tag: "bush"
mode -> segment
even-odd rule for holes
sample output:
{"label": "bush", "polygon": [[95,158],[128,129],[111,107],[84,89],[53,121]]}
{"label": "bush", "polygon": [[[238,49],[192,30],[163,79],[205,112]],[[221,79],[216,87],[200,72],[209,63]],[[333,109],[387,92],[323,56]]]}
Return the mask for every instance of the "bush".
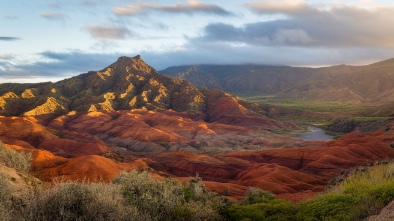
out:
{"label": "bush", "polygon": [[327,127],[328,131],[334,132],[337,133],[348,133],[354,131],[357,126],[361,124],[357,121],[352,119],[337,119],[329,125]]}
{"label": "bush", "polygon": [[161,182],[151,179],[148,172],[141,172],[133,171],[128,173],[126,172],[121,173],[119,177],[115,178],[114,183],[121,185],[123,195],[128,204],[136,207],[140,210],[151,215],[156,220],[220,220],[221,218],[217,212],[207,200],[206,191],[200,179],[191,179],[189,185],[185,184],[182,185],[175,180],[171,179],[165,179]]}
{"label": "bush", "polygon": [[31,154],[20,153],[13,150],[7,149],[5,148],[1,142],[0,143],[0,162],[4,164],[5,166],[16,169],[18,171],[23,172],[27,172],[30,170],[31,166]]}
{"label": "bush", "polygon": [[296,220],[303,221],[324,221],[339,220],[343,221],[352,220],[350,216],[350,212],[352,209],[355,202],[354,198],[348,195],[344,194],[331,193],[327,193],[306,201],[299,205],[298,212],[296,216]]}
{"label": "bush", "polygon": [[375,165],[366,171],[360,171],[353,174],[348,177],[338,186],[327,193],[304,202],[300,204],[297,216],[297,220],[362,220],[369,216],[377,214],[389,203],[394,199],[394,163]]}
{"label": "bush", "polygon": [[61,182],[49,189],[42,189],[32,196],[23,209],[23,215],[25,220],[112,220],[150,220],[149,215],[139,212],[134,206],[125,206],[123,203],[123,199],[118,186],[116,185],[100,183],[83,183],[71,182],[63,183]]}
{"label": "bush", "polygon": [[9,181],[10,177],[7,175],[3,173],[0,173],[0,202],[4,203],[5,202],[9,201],[11,197],[12,189],[11,184],[10,186]]}
{"label": "bush", "polygon": [[12,189],[9,183],[9,176],[5,175],[7,174],[0,173],[0,220],[6,220],[4,221],[11,220],[12,215],[11,208],[11,197]]}
{"label": "bush", "polygon": [[289,221],[294,220],[295,208],[291,203],[284,200],[278,199],[272,199],[261,203],[251,204],[247,205],[233,204],[224,209],[224,214],[226,214],[227,220],[236,221],[243,220],[258,221],[262,220],[273,221]]}
{"label": "bush", "polygon": [[353,217],[356,219],[362,219],[368,216],[376,214],[380,212],[382,208],[394,199],[394,163],[387,164],[382,164],[374,166],[363,172],[358,172],[354,174],[347,178],[344,182],[339,185],[335,191],[343,192],[350,195],[357,200],[357,203],[352,210]]}
{"label": "bush", "polygon": [[294,216],[296,211],[293,203],[280,199],[276,199],[275,195],[269,192],[256,188],[249,188],[246,193],[245,199],[241,201],[237,204],[231,204],[226,205],[221,208],[221,213],[225,216],[227,220],[232,220],[236,221],[241,220],[246,220],[250,221],[255,220],[268,220],[289,221],[294,220]]}
{"label": "bush", "polygon": [[258,188],[249,187],[246,193],[246,198],[241,202],[242,204],[251,205],[251,204],[267,202],[271,200],[276,199],[275,195],[267,191],[262,190]]}

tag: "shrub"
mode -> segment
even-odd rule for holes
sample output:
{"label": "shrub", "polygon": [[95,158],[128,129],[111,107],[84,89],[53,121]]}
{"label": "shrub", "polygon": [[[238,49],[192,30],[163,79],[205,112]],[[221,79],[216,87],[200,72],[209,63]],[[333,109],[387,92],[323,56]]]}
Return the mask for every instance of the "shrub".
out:
{"label": "shrub", "polygon": [[18,171],[22,172],[26,172],[30,170],[31,166],[31,154],[20,153],[13,150],[7,149],[5,148],[1,142],[0,143],[0,162],[4,164],[5,166],[16,169]]}
{"label": "shrub", "polygon": [[284,200],[278,199],[272,199],[261,203],[251,204],[247,205],[233,204],[227,207],[224,211],[228,220],[238,221],[240,220],[261,221],[259,220],[276,221],[289,221],[294,220],[295,208],[291,203]]}
{"label": "shrub", "polygon": [[321,195],[300,204],[297,216],[297,220],[362,220],[367,217],[379,213],[383,207],[393,200],[394,200],[394,163],[387,164],[382,164],[374,166],[365,171],[360,171],[353,174],[348,177],[340,184],[327,193]]}
{"label": "shrub", "polygon": [[249,205],[257,203],[261,203],[266,202],[272,200],[276,198],[275,195],[267,191],[262,190],[258,188],[249,187],[246,193],[246,198],[240,203],[244,204]]}
{"label": "shrub", "polygon": [[354,131],[355,128],[359,125],[360,125],[360,122],[357,121],[352,119],[337,119],[329,125],[328,126],[328,131],[339,133],[348,133]]}
{"label": "shrub", "polygon": [[251,220],[268,220],[289,221],[294,220],[295,210],[294,204],[284,200],[276,199],[275,195],[269,192],[256,188],[249,188],[246,193],[245,199],[238,204],[230,204],[222,207],[221,212],[228,220],[232,220],[236,221],[241,220]]}
{"label": "shrub", "polygon": [[229,220],[288,220],[307,221],[362,220],[369,216],[374,215],[380,212],[384,206],[394,200],[394,162],[389,163],[384,160],[383,164],[376,165],[365,171],[359,171],[347,177],[344,181],[327,192],[306,201],[297,204],[293,204],[283,200],[276,199],[274,195],[268,192],[259,189],[253,188],[248,189],[244,200],[236,204],[231,204],[224,205],[221,209],[221,214]]}
{"label": "shrub", "polygon": [[11,208],[11,197],[12,189],[9,183],[9,176],[5,175],[7,174],[0,173],[0,219],[3,220],[8,221],[6,220],[11,220],[12,215]]}
{"label": "shrub", "polygon": [[344,182],[339,185],[335,191],[342,192],[350,195],[357,200],[357,203],[352,210],[352,216],[356,219],[362,219],[368,216],[377,214],[386,205],[394,199],[394,163],[389,163],[387,164],[382,164],[374,166],[363,172],[358,172],[354,174],[347,178]]}
{"label": "shrub", "polygon": [[128,204],[136,207],[140,210],[151,215],[153,219],[158,220],[220,220],[221,218],[209,202],[206,202],[207,197],[203,195],[207,192],[200,179],[191,179],[189,185],[184,184],[182,185],[175,180],[171,179],[165,179],[161,182],[149,178],[149,172],[141,172],[133,171],[131,172],[122,172],[119,177],[115,178],[114,183],[121,185],[123,195]]}
{"label": "shrub", "polygon": [[332,193],[328,193],[316,197],[310,200],[305,201],[299,205],[298,212],[296,216],[296,220],[303,221],[319,221],[340,220],[344,221],[351,220],[349,213],[353,207],[355,200],[354,198],[350,196],[345,194]]}
{"label": "shrub", "polygon": [[64,183],[60,182],[55,184],[52,188],[39,190],[31,197],[23,211],[24,220],[150,220],[150,218],[147,214],[141,213],[133,206],[124,206],[122,196],[119,187],[115,185],[99,183],[84,183],[70,182]]}
{"label": "shrub", "polygon": [[10,200],[12,191],[12,187],[10,186],[9,181],[10,177],[9,176],[5,174],[0,172],[0,202],[6,202]]}

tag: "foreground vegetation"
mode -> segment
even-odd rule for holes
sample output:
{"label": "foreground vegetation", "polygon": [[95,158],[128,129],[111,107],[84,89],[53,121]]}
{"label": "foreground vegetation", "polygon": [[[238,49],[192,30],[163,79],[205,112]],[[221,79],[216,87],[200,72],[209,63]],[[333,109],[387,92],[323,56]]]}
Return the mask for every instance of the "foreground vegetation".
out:
{"label": "foreground vegetation", "polygon": [[[39,186],[15,196],[12,183],[15,179],[6,174],[0,172],[0,220],[284,220],[288,221],[347,220],[361,220],[371,215],[376,214],[386,205],[394,199],[394,162],[388,163],[387,162],[372,167],[367,170],[353,173],[341,183],[331,188],[325,193],[306,201],[299,203],[295,203],[276,198],[274,194],[255,188],[251,188],[247,191],[245,199],[236,203],[229,201],[225,198],[213,193],[207,192],[200,177],[193,178],[187,183],[181,183],[175,180],[166,178],[160,181],[150,178],[149,172],[122,172],[112,183],[66,182],[55,180],[53,185],[49,187]],[[8,167],[17,169],[19,173],[26,173],[27,169],[23,165],[28,165],[31,156],[3,148],[0,142],[0,166],[6,165]],[[226,194],[231,196],[231,191]]]}
{"label": "foreground vegetation", "polygon": [[226,216],[228,220],[263,220],[316,221],[331,221],[335,220],[346,221],[362,220],[370,215],[374,215],[380,212],[382,208],[394,199],[394,162],[390,162],[374,166],[365,171],[355,172],[338,185],[332,188],[325,193],[303,202],[299,203],[294,203],[278,199],[276,199],[273,195],[263,191],[248,191],[246,199],[239,204],[231,204],[223,208],[222,214]]}

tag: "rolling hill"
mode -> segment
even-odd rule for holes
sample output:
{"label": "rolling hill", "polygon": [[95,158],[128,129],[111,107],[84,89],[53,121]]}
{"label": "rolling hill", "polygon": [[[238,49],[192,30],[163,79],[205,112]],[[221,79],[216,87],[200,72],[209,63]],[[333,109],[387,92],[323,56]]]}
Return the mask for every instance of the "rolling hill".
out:
{"label": "rolling hill", "polygon": [[328,67],[315,68],[280,66],[250,65],[197,65],[170,67],[159,72],[173,77],[184,79],[201,88],[223,90],[233,94],[248,95],[274,95],[281,98],[298,98],[325,101],[346,101],[354,104],[390,102],[394,101],[394,59],[384,61],[364,66],[358,66],[340,65]]}

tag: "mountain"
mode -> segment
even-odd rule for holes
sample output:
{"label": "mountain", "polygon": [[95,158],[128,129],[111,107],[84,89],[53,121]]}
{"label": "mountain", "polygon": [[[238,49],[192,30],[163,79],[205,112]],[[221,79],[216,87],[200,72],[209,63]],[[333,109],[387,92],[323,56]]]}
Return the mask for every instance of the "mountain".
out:
{"label": "mountain", "polygon": [[211,89],[218,89],[226,91],[233,94],[264,95],[273,95],[284,98],[302,98],[319,100],[324,101],[336,101],[340,100],[355,103],[372,103],[394,101],[394,59],[384,61],[364,66],[359,66],[339,65],[330,67],[314,68],[279,66],[253,65],[199,65],[171,67],[161,71],[161,73],[174,77],[187,80],[200,88]]}
{"label": "mountain", "polygon": [[0,91],[1,97],[0,103],[2,108],[0,114],[4,115],[31,116],[50,114],[60,115],[73,111],[84,112],[97,110],[112,111],[122,109],[133,109],[137,108],[156,109],[166,109],[170,108],[176,111],[203,112],[205,106],[203,96],[199,90],[186,81],[175,79],[161,75],[143,61],[139,55],[133,58],[125,57],[120,57],[115,63],[100,71],[93,71],[54,83],[28,84],[2,84]]}
{"label": "mountain", "polygon": [[65,114],[85,113],[95,111],[110,111],[139,109],[152,110],[165,110],[169,109],[179,112],[201,114],[201,118],[209,122],[225,122],[235,124],[254,126],[264,123],[270,128],[282,128],[282,124],[263,116],[264,110],[249,110],[239,103],[238,99],[226,93],[219,91],[200,90],[187,81],[166,76],[159,73],[143,61],[139,55],[134,57],[121,57],[114,63],[100,71],[92,71],[54,83],[50,82],[33,84],[0,84],[0,115],[7,116],[34,116],[43,121],[48,122],[52,119]]}

